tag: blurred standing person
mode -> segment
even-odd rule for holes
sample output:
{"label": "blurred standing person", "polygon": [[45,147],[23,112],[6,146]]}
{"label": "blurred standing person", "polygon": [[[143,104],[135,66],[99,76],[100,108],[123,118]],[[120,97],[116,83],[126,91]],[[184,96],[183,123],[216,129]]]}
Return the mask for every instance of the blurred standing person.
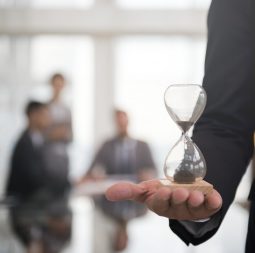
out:
{"label": "blurred standing person", "polygon": [[48,105],[50,113],[51,119],[51,124],[47,132],[47,147],[45,153],[46,161],[46,165],[47,169],[51,172],[52,177],[59,177],[59,185],[55,186],[57,188],[61,191],[68,189],[69,183],[68,178],[69,170],[69,166],[68,145],[72,140],[72,118],[70,109],[62,102],[61,97],[66,84],[66,80],[64,76],[60,73],[55,73],[51,78],[50,83],[52,90],[52,97]]}
{"label": "blurred standing person", "polygon": [[[130,136],[128,130],[129,120],[128,115],[125,111],[117,110],[115,112],[115,122],[117,129],[117,134],[111,139],[105,142],[99,150],[94,159],[87,174],[84,179],[97,180],[113,177],[127,178],[133,181],[138,182],[145,180],[149,180],[155,177],[156,171],[155,165],[148,144],[144,142],[135,139]],[[148,209],[137,203],[132,203],[128,201],[124,201],[120,203],[114,203],[110,202],[103,196],[95,197],[96,212],[95,210],[94,253],[110,253],[123,250],[126,248],[128,241],[127,228],[128,222],[132,219],[144,215]]]}

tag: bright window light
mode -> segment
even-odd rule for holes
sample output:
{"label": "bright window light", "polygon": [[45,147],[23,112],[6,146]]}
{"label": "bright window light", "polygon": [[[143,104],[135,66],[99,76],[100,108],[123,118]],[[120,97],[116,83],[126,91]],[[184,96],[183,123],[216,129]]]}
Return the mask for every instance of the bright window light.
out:
{"label": "bright window light", "polygon": [[165,109],[163,98],[164,92],[168,85],[177,83],[196,83],[201,84],[203,76],[203,72],[205,49],[205,39],[194,39],[187,37],[144,37],[124,37],[117,40],[116,45],[115,64],[116,68],[115,85],[115,102],[116,106],[126,109],[130,114],[131,120],[131,131],[136,137],[144,139],[150,142],[153,146],[160,165],[161,166],[166,154],[180,135],[180,131],[171,120]]}
{"label": "bright window light", "polygon": [[176,8],[208,8],[209,5],[211,1],[209,0],[117,0],[117,4],[122,7],[127,8]]}

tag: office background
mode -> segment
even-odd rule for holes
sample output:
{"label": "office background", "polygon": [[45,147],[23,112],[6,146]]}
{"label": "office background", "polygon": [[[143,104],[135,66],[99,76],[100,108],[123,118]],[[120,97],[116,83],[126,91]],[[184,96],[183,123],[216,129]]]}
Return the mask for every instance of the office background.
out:
{"label": "office background", "polygon": [[[163,101],[163,92],[170,83],[202,83],[204,61],[206,42],[206,18],[210,1],[206,0],[59,0],[0,0],[0,155],[0,191],[3,195],[8,169],[9,157],[15,140],[24,126],[23,108],[27,100],[32,98],[46,101],[49,95],[48,81],[51,74],[57,71],[64,72],[68,80],[65,97],[66,101],[72,108],[74,129],[74,141],[70,149],[72,167],[70,176],[75,179],[84,173],[100,143],[113,133],[112,110],[117,107],[127,110],[130,114],[131,132],[134,136],[147,141],[150,145],[161,176],[165,156],[181,134],[166,112]],[[204,252],[205,248],[207,252],[242,252],[246,230],[247,211],[235,203],[232,208],[224,224],[213,240],[201,246],[188,248],[169,230],[167,220],[151,214],[132,222],[130,227],[131,235],[131,243],[126,252],[155,252],[160,248],[165,251],[174,252]],[[91,248],[90,244],[92,224],[93,207],[89,199],[84,198],[74,201],[73,205],[77,213],[74,223],[75,230],[70,252],[90,252]],[[245,200],[250,184],[249,172],[239,190],[237,201]],[[8,232],[3,218],[0,225],[0,243],[8,240]]]}

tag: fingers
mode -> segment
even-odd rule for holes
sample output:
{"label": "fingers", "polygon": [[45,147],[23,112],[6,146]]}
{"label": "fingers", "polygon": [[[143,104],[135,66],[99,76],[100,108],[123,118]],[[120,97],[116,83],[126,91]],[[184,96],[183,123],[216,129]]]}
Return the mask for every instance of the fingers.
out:
{"label": "fingers", "polygon": [[190,215],[190,219],[192,220],[208,218],[209,217],[211,213],[206,210],[205,205],[205,197],[203,193],[198,191],[193,191],[192,193],[191,191],[187,204],[188,211]]}
{"label": "fingers", "polygon": [[151,196],[152,197],[147,198],[146,203],[149,209],[161,216],[166,216],[168,212],[170,207],[171,191],[170,189],[166,187],[162,187],[155,193]]}
{"label": "fingers", "polygon": [[169,217],[172,219],[183,220],[185,220],[189,218],[189,213],[187,207],[187,202],[190,195],[190,193],[187,189],[181,188],[173,191],[171,202],[171,207],[168,213],[169,213]]}
{"label": "fingers", "polygon": [[195,208],[195,209],[201,206],[204,202],[204,196],[202,192],[198,191],[192,191],[190,194],[188,202],[188,204],[191,208]]}
{"label": "fingers", "polygon": [[163,187],[159,189],[146,200],[147,205],[152,211],[161,216],[167,217],[171,219],[184,220],[192,220],[208,218],[220,209],[222,202],[220,195],[214,190],[210,195],[206,196],[200,191],[194,191],[190,192],[186,189],[182,188],[171,191],[168,187]]}
{"label": "fingers", "polygon": [[190,193],[190,196],[187,204],[189,213],[190,213],[191,219],[202,219],[210,217],[220,209],[222,204],[222,200],[221,197],[217,191],[213,190],[209,195],[205,196],[200,192],[198,191],[194,191]]}
{"label": "fingers", "polygon": [[125,182],[121,182],[116,184],[115,184],[108,189],[105,194],[107,199],[111,201],[130,200],[137,200],[141,198],[143,196],[146,191],[141,185]]}
{"label": "fingers", "polygon": [[173,191],[171,191],[171,189],[167,187],[162,187],[155,193],[150,197],[146,200],[146,203],[150,209],[158,215],[173,219],[183,219],[188,218],[189,212],[188,212],[186,203],[189,196],[189,192],[185,189],[177,189]]}
{"label": "fingers", "polygon": [[186,202],[189,196],[189,194],[188,190],[187,190],[183,188],[179,188],[181,189],[177,189],[173,191],[172,202],[171,200],[172,205],[178,206],[181,205]]}
{"label": "fingers", "polygon": [[222,204],[222,199],[219,193],[214,189],[211,194],[204,196],[203,192],[197,191],[190,192],[184,188],[180,188],[173,191],[168,187],[165,187],[161,185],[159,180],[149,180],[151,181],[146,181],[139,184],[135,184],[126,182],[121,182],[114,185],[106,191],[106,196],[109,201],[129,200],[133,200],[145,203],[148,207],[150,209],[158,215],[173,219],[182,220],[191,220],[208,218],[219,210]]}
{"label": "fingers", "polygon": [[211,194],[206,197],[205,206],[207,210],[212,211],[216,211],[220,209],[222,205],[222,199],[219,193],[215,190],[213,190]]}
{"label": "fingers", "polygon": [[150,181],[146,181],[139,183],[141,184],[135,184],[128,182],[121,182],[114,185],[107,190],[105,195],[108,200],[112,201],[129,200],[133,200],[141,202],[145,202],[146,199],[157,191],[161,185],[160,181],[158,180],[148,180]]}
{"label": "fingers", "polygon": [[162,187],[162,183],[161,185],[160,180],[154,179],[152,180],[144,181],[139,184],[140,185],[147,190],[147,191],[151,193],[155,193],[158,189]]}

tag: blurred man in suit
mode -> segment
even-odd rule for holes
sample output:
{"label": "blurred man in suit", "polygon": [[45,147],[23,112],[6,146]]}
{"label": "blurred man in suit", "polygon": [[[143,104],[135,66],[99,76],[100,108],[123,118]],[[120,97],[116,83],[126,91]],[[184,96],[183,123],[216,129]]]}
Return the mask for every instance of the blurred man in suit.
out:
{"label": "blurred man in suit", "polygon": [[44,146],[45,142],[44,131],[49,127],[50,123],[50,117],[47,105],[36,101],[32,101],[27,104],[26,113],[28,121],[28,126],[22,134],[17,143],[14,149],[11,161],[11,169],[8,183],[7,188],[7,195],[13,195],[17,198],[22,199],[26,199],[39,189],[45,184],[45,163],[43,158],[43,154],[42,150]]}
{"label": "blurred man in suit", "polygon": [[[125,111],[117,110],[115,112],[115,121],[117,129],[117,135],[103,144],[96,155],[85,178],[92,180],[97,180],[114,177],[116,178],[130,180],[134,182],[139,182],[143,180],[148,180],[156,176],[156,172],[155,165],[149,147],[145,142],[137,140],[131,137],[128,132],[129,119],[127,114]],[[140,204],[132,203],[128,201],[124,201],[120,203],[113,203],[108,201],[103,195],[95,199],[96,207],[97,207],[95,219],[96,223],[94,235],[95,239],[94,250],[95,253],[110,253],[123,250],[126,248],[128,239],[127,232],[127,225],[130,220],[136,217],[143,216],[146,212],[146,208]]]}
{"label": "blurred man in suit", "polygon": [[[15,232],[21,241],[26,247],[28,253],[57,253],[64,248],[65,244],[69,241],[71,230],[71,215],[67,203],[67,198],[66,193],[69,184],[64,188],[59,188],[59,177],[53,177],[45,162],[45,141],[46,143],[45,133],[50,124],[50,115],[47,105],[36,101],[32,101],[27,104],[26,112],[28,123],[26,130],[22,134],[14,148],[11,160],[11,168],[9,178],[7,185],[7,196],[12,196],[15,200],[15,206],[10,209],[10,213],[12,226]],[[65,180],[68,181],[67,177]]]}

